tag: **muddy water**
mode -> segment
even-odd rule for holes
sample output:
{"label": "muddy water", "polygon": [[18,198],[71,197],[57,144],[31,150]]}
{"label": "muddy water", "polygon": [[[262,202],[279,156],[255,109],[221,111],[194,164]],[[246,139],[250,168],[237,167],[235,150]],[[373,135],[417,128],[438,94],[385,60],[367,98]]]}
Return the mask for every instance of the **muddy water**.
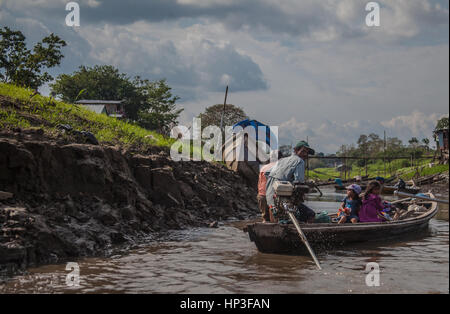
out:
{"label": "muddy water", "polygon": [[[85,293],[237,293],[449,293],[449,236],[448,207],[441,206],[439,215],[431,221],[429,232],[421,236],[391,243],[365,244],[318,254],[324,271],[317,271],[312,261],[307,257],[275,255],[259,253],[246,234],[240,228],[246,223],[242,222],[225,223],[216,229],[203,228],[172,232],[162,236],[159,241],[140,246],[122,255],[113,256],[109,258],[89,258],[76,261],[80,268],[80,287],[70,287],[66,286],[66,276],[71,272],[65,270],[65,265],[50,265],[28,270],[28,274],[10,278],[0,286],[0,292],[15,293],[33,292],[52,293],[78,292]],[[309,205],[319,211],[335,212],[342,195],[327,191],[325,198],[310,198]],[[365,282],[366,275],[365,267],[368,262],[377,262],[381,268],[379,287],[368,287]]]}

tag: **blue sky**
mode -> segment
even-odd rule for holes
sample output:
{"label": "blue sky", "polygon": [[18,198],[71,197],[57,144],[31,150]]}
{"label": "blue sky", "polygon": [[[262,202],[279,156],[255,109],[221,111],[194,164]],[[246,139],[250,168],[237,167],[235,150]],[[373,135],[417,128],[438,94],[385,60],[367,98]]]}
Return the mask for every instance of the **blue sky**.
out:
{"label": "blue sky", "polygon": [[169,83],[181,98],[179,106],[186,108],[179,121],[186,125],[208,105],[222,102],[225,85],[230,84],[229,102],[242,107],[251,117],[271,125],[279,126],[281,141],[287,143],[308,137],[318,151],[334,152],[343,144],[354,142],[360,134],[374,132],[380,134],[385,130],[389,136],[397,136],[406,141],[413,136],[421,138],[429,137],[437,119],[448,114],[449,86],[449,16],[448,1],[416,0],[402,0],[380,1],[380,27],[366,27],[365,22],[367,1],[353,0],[328,1],[306,0],[155,0],[151,1],[89,0],[78,1],[81,11],[81,27],[72,28],[65,25],[65,4],[69,1],[57,0],[2,0],[0,4],[0,25],[22,30],[31,44],[53,31],[68,42],[61,66],[53,71],[54,74],[73,72],[79,65],[110,64],[117,66],[122,72],[151,79],[167,78]]}

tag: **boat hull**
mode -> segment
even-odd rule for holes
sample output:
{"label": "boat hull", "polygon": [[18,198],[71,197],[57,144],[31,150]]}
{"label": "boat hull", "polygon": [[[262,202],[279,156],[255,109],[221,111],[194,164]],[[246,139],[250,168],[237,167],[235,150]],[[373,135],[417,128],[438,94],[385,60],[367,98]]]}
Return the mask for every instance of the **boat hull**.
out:
{"label": "boat hull", "polygon": [[[330,223],[322,224],[302,224],[301,227],[313,249],[317,251],[322,251],[331,249],[337,247],[360,242],[380,241],[397,239],[409,235],[416,235],[428,229],[430,219],[436,215],[437,211],[437,204],[433,203],[428,211],[416,217],[394,222],[343,224]],[[272,223],[254,223],[247,225],[245,231],[249,233],[250,240],[254,242],[259,251],[265,253],[294,254],[308,254],[306,248],[300,239],[295,227],[291,224],[284,225]]]}

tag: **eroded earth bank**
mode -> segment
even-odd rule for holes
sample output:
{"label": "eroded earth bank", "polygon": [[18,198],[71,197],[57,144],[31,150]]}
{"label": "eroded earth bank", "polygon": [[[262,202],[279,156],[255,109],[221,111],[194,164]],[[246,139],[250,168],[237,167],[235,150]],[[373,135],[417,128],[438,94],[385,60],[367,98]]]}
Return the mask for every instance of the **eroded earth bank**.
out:
{"label": "eroded earth bank", "polygon": [[244,179],[219,163],[197,162],[173,162],[167,152],[157,148],[144,152],[135,152],[115,146],[102,146],[68,142],[62,139],[47,137],[41,129],[16,130],[12,131],[0,131],[0,199],[0,269],[4,271],[15,271],[39,264],[57,262],[73,257],[101,255],[118,246],[135,243],[146,239],[154,233],[166,230],[209,225],[215,221],[234,217],[241,219],[257,214],[256,188],[248,185]]}

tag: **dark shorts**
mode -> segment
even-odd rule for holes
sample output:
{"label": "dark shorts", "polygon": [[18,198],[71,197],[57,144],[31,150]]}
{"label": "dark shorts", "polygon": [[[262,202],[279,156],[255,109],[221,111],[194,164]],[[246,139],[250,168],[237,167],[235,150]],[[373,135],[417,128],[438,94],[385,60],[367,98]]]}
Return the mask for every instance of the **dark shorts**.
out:
{"label": "dark shorts", "polygon": [[314,215],[316,215],[314,211],[302,203],[298,207],[298,211],[296,217],[299,221],[304,222],[306,222],[310,220],[316,216]]}

